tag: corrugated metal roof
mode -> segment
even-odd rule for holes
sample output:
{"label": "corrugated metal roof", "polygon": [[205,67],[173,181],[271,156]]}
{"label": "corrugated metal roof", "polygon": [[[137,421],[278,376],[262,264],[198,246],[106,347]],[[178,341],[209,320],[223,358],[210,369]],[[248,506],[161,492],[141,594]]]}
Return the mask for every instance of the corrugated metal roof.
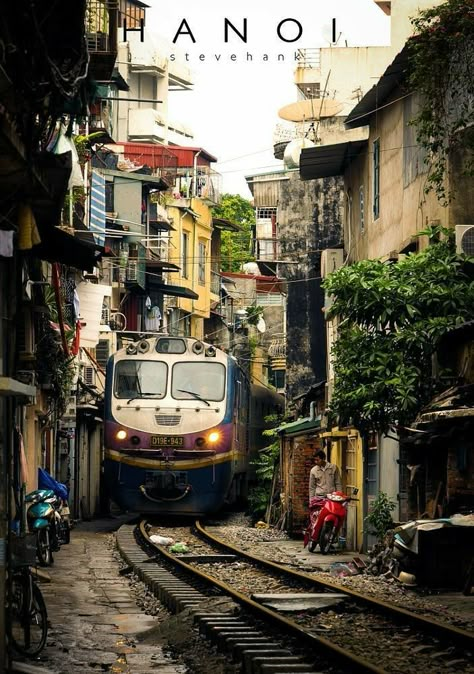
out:
{"label": "corrugated metal roof", "polygon": [[279,434],[288,435],[293,435],[300,434],[305,432],[319,429],[321,426],[321,414],[312,419],[309,417],[305,418],[286,424],[284,424],[276,429]]}

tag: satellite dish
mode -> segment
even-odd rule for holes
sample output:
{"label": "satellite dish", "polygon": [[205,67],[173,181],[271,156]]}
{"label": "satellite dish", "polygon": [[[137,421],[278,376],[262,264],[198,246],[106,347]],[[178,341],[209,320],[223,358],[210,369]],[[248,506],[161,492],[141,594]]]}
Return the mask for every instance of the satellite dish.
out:
{"label": "satellite dish", "polygon": [[264,333],[266,330],[266,324],[264,319],[262,318],[264,317],[260,317],[256,325],[257,330],[261,333]]}
{"label": "satellite dish", "polygon": [[306,148],[315,147],[315,144],[306,138],[298,139],[292,141],[286,146],[284,154],[284,163],[286,168],[290,169],[294,169],[299,167],[300,161],[300,157],[302,149]]}
{"label": "satellite dish", "polygon": [[282,119],[293,122],[300,122],[316,120],[326,117],[331,117],[337,115],[343,108],[343,104],[333,99],[327,99],[316,98],[301,100],[285,106],[278,111],[278,116]]}

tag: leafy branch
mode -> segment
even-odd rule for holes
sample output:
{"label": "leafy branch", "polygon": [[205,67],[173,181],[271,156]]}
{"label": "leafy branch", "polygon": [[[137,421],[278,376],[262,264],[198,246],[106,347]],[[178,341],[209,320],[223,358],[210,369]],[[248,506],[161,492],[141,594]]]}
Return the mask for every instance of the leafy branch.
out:
{"label": "leafy branch", "polygon": [[412,21],[416,35],[408,42],[409,56],[409,83],[412,89],[420,94],[420,109],[413,122],[417,132],[417,140],[427,152],[429,167],[426,192],[434,190],[439,200],[446,206],[453,194],[446,186],[447,163],[450,152],[462,146],[464,163],[463,174],[470,176],[474,175],[474,133],[461,133],[474,123],[474,109],[472,105],[474,64],[474,0],[449,0],[441,5],[422,11]]}

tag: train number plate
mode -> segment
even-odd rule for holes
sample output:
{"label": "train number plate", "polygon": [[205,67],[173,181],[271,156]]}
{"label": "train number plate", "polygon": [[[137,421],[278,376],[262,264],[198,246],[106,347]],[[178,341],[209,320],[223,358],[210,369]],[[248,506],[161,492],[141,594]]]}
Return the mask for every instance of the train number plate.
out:
{"label": "train number plate", "polygon": [[183,436],[177,436],[155,435],[151,435],[151,447],[183,447],[184,444],[184,440]]}

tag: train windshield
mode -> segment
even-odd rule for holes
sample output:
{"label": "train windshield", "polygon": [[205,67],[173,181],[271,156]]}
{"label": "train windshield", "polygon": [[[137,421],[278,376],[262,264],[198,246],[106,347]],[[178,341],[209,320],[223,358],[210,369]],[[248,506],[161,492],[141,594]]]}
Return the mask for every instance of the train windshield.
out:
{"label": "train windshield", "polygon": [[225,393],[225,368],[223,364],[214,362],[182,362],[174,364],[172,372],[172,397],[181,400],[194,399],[206,401],[223,401]]}
{"label": "train windshield", "polygon": [[150,398],[159,399],[164,397],[166,393],[167,371],[167,367],[166,363],[158,361],[123,360],[118,362],[116,366],[115,373],[114,393],[117,398],[126,398],[130,400],[138,398]]}

